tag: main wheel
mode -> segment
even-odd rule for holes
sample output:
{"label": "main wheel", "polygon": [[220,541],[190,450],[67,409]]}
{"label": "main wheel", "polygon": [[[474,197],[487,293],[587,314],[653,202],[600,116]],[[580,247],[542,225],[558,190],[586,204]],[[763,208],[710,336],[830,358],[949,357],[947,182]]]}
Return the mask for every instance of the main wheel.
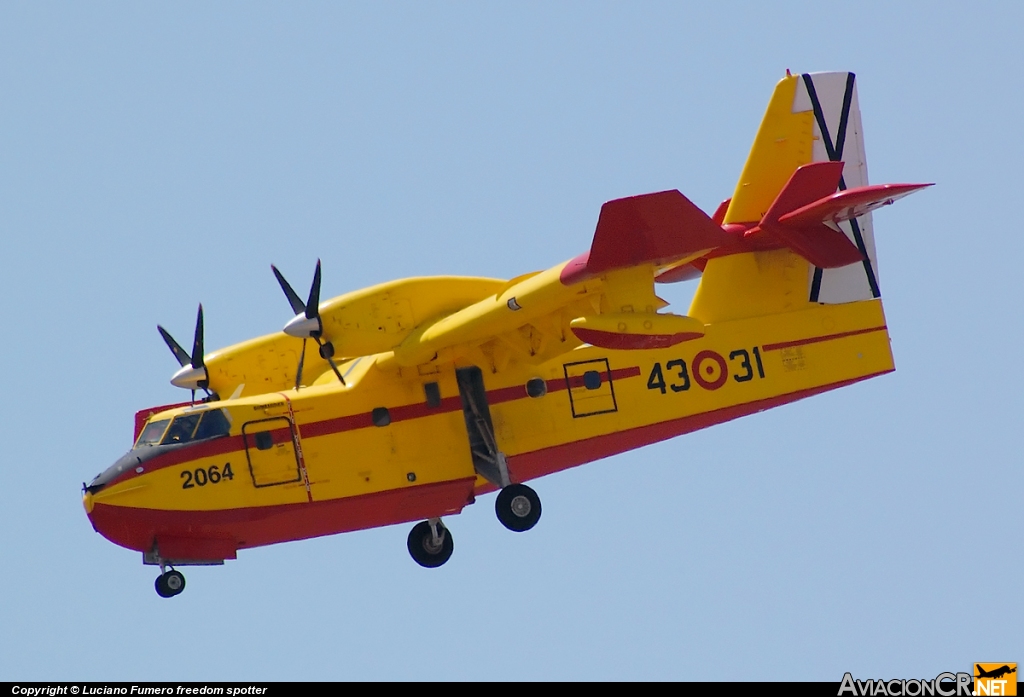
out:
{"label": "main wheel", "polygon": [[164,574],[166,587],[172,592],[172,595],[178,595],[185,589],[185,578],[181,572],[172,569]]}
{"label": "main wheel", "polygon": [[451,557],[454,548],[452,535],[450,531],[438,522],[441,541],[435,541],[431,526],[427,520],[414,526],[408,537],[408,550],[414,561],[426,568],[435,568],[444,564]]}
{"label": "main wheel", "polygon": [[185,579],[182,573],[175,570],[171,570],[157,577],[155,584],[157,594],[164,598],[169,598],[178,595],[184,590],[185,584]]}
{"label": "main wheel", "polygon": [[527,531],[536,525],[541,515],[541,505],[539,497],[533,489],[521,484],[512,484],[502,489],[499,493],[495,502],[495,509],[498,519],[507,529],[517,532]]}

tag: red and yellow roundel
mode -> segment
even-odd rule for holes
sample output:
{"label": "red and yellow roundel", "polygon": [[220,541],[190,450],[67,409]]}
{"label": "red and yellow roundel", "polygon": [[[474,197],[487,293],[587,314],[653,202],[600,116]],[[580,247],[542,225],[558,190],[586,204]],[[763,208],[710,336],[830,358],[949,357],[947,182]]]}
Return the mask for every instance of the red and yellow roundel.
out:
{"label": "red and yellow roundel", "polygon": [[709,350],[705,350],[698,353],[694,358],[692,364],[693,379],[703,388],[709,390],[716,390],[724,385],[728,376],[726,360],[718,353]]}

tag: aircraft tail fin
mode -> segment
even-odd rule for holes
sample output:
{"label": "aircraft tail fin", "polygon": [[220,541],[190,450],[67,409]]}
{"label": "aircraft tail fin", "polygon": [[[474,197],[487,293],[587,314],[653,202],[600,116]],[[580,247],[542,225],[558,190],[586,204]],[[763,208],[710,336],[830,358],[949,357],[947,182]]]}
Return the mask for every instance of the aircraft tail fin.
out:
{"label": "aircraft tail fin", "polygon": [[746,226],[751,243],[759,236],[772,243],[754,251],[709,257],[690,313],[697,317],[724,319],[792,311],[815,303],[838,304],[881,297],[871,211],[917,189],[924,185],[869,186],[860,113],[854,73],[836,72],[793,75],[788,73],[776,86],[735,189],[722,218],[723,225]]}
{"label": "aircraft tail fin", "polygon": [[[755,222],[762,219],[798,168],[811,163],[824,162],[843,162],[845,166],[837,184],[839,191],[868,185],[867,169],[859,104],[854,73],[845,72],[787,75],[776,87],[725,217],[725,223]],[[869,212],[836,224],[861,255],[860,264],[831,268],[812,263],[809,273],[807,298],[810,302],[839,303],[880,297],[877,262],[871,217]]]}

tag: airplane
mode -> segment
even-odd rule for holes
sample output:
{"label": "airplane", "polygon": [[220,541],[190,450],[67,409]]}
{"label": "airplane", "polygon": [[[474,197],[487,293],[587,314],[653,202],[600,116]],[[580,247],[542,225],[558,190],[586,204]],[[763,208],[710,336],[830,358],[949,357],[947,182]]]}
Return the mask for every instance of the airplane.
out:
{"label": "airplane", "polygon": [[[881,298],[871,212],[931,184],[869,185],[855,75],[847,72],[787,74],[775,88],[734,192],[710,217],[675,189],[604,202],[589,251],[552,267],[506,280],[450,276],[405,278],[321,300],[321,263],[304,300],[276,267],[271,267],[294,315],[280,331],[205,354],[203,305],[199,306],[191,353],[159,326],[159,332],[181,366],[170,382],[192,392],[190,401],[138,411],[133,448],[83,488],[83,504],[95,531],[161,569],[154,586],[161,597],[175,597],[186,585],[178,566],[223,564],[243,549],[418,520],[407,537],[408,553],[421,567],[441,567],[455,547],[446,519],[492,491],[498,520],[511,531],[528,531],[541,519],[541,498],[525,481],[892,372],[895,368]],[[655,291],[656,284],[700,279],[687,314],[670,313]]]}
{"label": "airplane", "polygon": [[977,674],[974,676],[977,678],[990,678],[997,679],[1009,674],[1016,672],[1016,665],[1012,668],[1008,665],[1005,664],[998,668],[988,671],[982,669],[980,664],[976,664],[975,666]]}

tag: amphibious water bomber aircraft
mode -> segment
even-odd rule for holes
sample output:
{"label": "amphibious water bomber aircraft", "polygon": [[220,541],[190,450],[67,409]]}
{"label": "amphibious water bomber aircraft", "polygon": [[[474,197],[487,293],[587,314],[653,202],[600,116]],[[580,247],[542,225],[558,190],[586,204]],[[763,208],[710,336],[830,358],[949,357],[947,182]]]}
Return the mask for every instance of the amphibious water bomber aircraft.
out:
{"label": "amphibious water bomber aircraft", "polygon": [[[320,262],[305,300],[271,267],[295,315],[279,332],[204,354],[202,305],[199,309],[191,353],[158,328],[181,366],[170,382],[193,392],[191,402],[139,411],[134,447],[84,488],[84,507],[96,531],[161,569],[155,588],[163,598],[180,594],[186,582],[178,567],[222,563],[246,548],[412,521],[407,550],[422,567],[440,567],[453,553],[453,537],[445,519],[493,490],[497,517],[510,531],[529,531],[541,517],[541,499],[525,481],[894,371],[881,298],[871,212],[927,185],[869,185],[854,74],[848,72],[786,75],[776,87],[733,195],[709,216],[674,189],[610,201],[602,205],[589,251],[554,267],[507,280],[466,277],[423,277],[393,281],[320,302]],[[655,284],[698,278],[699,284],[686,314],[667,312]]]}

